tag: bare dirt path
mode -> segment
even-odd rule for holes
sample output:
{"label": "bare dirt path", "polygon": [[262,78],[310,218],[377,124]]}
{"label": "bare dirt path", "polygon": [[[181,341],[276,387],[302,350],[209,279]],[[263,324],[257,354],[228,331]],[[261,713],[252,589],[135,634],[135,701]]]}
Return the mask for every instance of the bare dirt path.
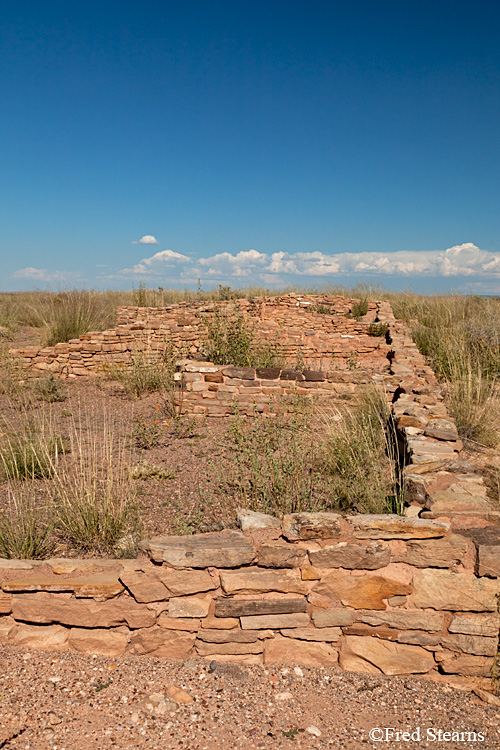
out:
{"label": "bare dirt path", "polygon": [[[0,747],[6,750],[103,750],[110,748],[161,750],[303,749],[356,749],[364,747],[473,748],[500,748],[500,708],[484,704],[472,694],[414,678],[388,678],[381,675],[360,675],[327,668],[261,667],[230,664],[211,665],[203,661],[174,662],[153,657],[90,657],[68,652],[35,652],[0,645]],[[167,691],[173,687],[184,689],[192,701],[178,704]],[[386,740],[371,741],[369,730],[389,728]],[[397,739],[397,731],[413,733],[415,739]]]}

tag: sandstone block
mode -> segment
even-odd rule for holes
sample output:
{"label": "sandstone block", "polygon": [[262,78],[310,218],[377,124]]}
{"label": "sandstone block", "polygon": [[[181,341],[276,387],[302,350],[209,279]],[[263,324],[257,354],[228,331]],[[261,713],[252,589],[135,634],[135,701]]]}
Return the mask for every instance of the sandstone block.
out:
{"label": "sandstone block", "polygon": [[284,536],[289,540],[304,539],[302,540],[321,538],[336,538],[340,536],[341,530],[341,518],[340,514],[334,513],[293,513],[295,514],[285,515],[283,519],[282,526]]}
{"label": "sandstone block", "polygon": [[239,619],[231,617],[223,618],[225,617],[206,617],[202,623],[202,627],[208,629],[226,629],[230,630],[239,627]]}
{"label": "sandstone block", "polygon": [[225,367],[222,372],[225,377],[234,378],[245,380],[255,380],[255,368],[249,367],[229,367]]}
{"label": "sandstone block", "polygon": [[280,374],[280,368],[267,367],[269,368],[256,368],[256,374],[259,379],[266,380],[274,380],[279,378]]}
{"label": "sandstone block", "polygon": [[169,617],[166,612],[162,612],[158,618],[157,624],[161,627],[171,630],[178,630],[192,632],[197,632],[200,627],[200,620],[191,618],[181,618]]}
{"label": "sandstone block", "polygon": [[391,554],[388,545],[382,542],[372,541],[366,542],[341,542],[335,545],[324,547],[319,550],[310,551],[309,555],[312,565],[316,565],[323,568],[334,567],[340,567],[348,569],[377,569],[385,566],[389,564],[391,559]]}
{"label": "sandstone block", "polygon": [[344,605],[353,607],[357,609],[372,609],[381,610],[387,608],[383,600],[395,595],[403,595],[411,592],[411,586],[382,576],[368,575],[354,576],[335,571],[324,576],[314,590],[315,594],[339,601]]}
{"label": "sandstone block", "polygon": [[262,542],[259,548],[257,560],[257,564],[260,566],[275,568],[296,568],[302,566],[306,560],[307,556],[307,551],[294,545],[281,541]]}
{"label": "sandstone block", "polygon": [[367,636],[346,636],[341,642],[341,647],[339,653],[339,661],[342,668],[357,670],[363,661],[375,667],[380,672],[387,675],[422,674],[429,672],[436,666],[434,659],[430,653],[421,647],[396,643],[388,640],[382,640]]}
{"label": "sandstone block", "polygon": [[419,570],[415,575],[413,581],[414,590],[413,599],[414,605],[419,608],[430,608],[439,610],[487,612],[493,612],[497,610],[497,597],[500,591],[500,581],[495,579],[477,578],[473,575],[442,570],[433,570]]}
{"label": "sandstone block", "polygon": [[17,628],[19,627],[13,617],[9,616],[2,616],[0,619],[0,643],[6,643],[14,634]]}
{"label": "sandstone block", "polygon": [[137,604],[133,599],[129,600],[122,599],[107,601],[101,603],[70,599],[62,599],[60,596],[46,593],[34,593],[13,595],[13,615],[16,620],[42,624],[58,623],[71,626],[78,626],[84,623],[89,628],[108,628],[126,624],[132,629],[148,627],[154,624],[156,617],[154,612]]}
{"label": "sandstone block", "polygon": [[198,640],[214,643],[225,643],[229,642],[236,643],[249,643],[256,642],[259,638],[260,634],[258,630],[241,630],[239,629],[223,630],[218,629],[212,630],[202,628],[198,636]]}
{"label": "sandstone block", "polygon": [[428,486],[427,490],[426,507],[436,513],[478,511],[487,513],[492,509],[488,500],[485,486],[481,478],[468,478],[462,475],[451,475],[441,474],[435,482]]}
{"label": "sandstone block", "polygon": [[337,642],[342,633],[341,627],[326,627],[322,628],[312,627],[303,628],[283,629],[280,631],[283,636],[301,640],[329,642]]}
{"label": "sandstone block", "polygon": [[421,646],[433,650],[440,648],[441,640],[439,635],[432,635],[428,633],[416,630],[414,631],[409,630],[400,632],[397,637],[397,642],[405,644]]}
{"label": "sandstone block", "polygon": [[498,545],[493,546],[483,545],[478,546],[478,575],[499,578],[500,578],[500,546]]}
{"label": "sandstone block", "polygon": [[271,515],[252,511],[247,509],[239,508],[237,511],[237,516],[238,524],[243,532],[258,529],[266,528],[281,529],[281,523],[279,519]]}
{"label": "sandstone block", "polygon": [[353,625],[356,613],[351,610],[338,608],[336,609],[319,609],[312,612],[312,620],[317,628],[341,627]]}
{"label": "sandstone block", "polygon": [[169,600],[168,615],[173,618],[202,618],[207,616],[210,606],[210,600],[196,597],[176,597]]}
{"label": "sandstone block", "polygon": [[153,626],[153,627],[136,631],[132,636],[130,640],[130,649],[132,653],[140,655],[147,654],[171,658],[182,659],[186,658],[192,649],[196,637],[194,633],[190,633],[178,630],[167,630],[161,627]]}
{"label": "sandstone block", "polygon": [[263,570],[259,568],[248,568],[235,571],[221,571],[221,585],[226,594],[230,594],[234,593],[271,592],[294,593],[303,594],[307,593],[308,587],[306,583],[301,580],[300,573],[294,570]]}
{"label": "sandstone block", "polygon": [[410,610],[396,610],[377,612],[366,610],[360,610],[355,613],[356,621],[363,622],[373,626],[386,625],[393,628],[402,629],[431,631],[441,631],[444,627],[444,615],[439,613],[422,612]]}
{"label": "sandstone block", "polygon": [[458,432],[455,424],[451,419],[437,418],[433,418],[427,423],[424,434],[427,436],[446,441],[458,441]]}
{"label": "sandstone block", "polygon": [[450,633],[457,633],[491,637],[498,637],[500,628],[500,615],[497,613],[485,614],[465,613],[455,614],[449,626]]}
{"label": "sandstone block", "polygon": [[493,657],[476,656],[465,654],[455,654],[448,652],[444,657],[439,659],[440,663],[440,667],[442,671],[448,674],[456,674],[466,676],[478,676],[491,677],[494,661]]}
{"label": "sandstone block", "polygon": [[325,643],[319,642],[313,642],[283,637],[279,637],[265,641],[264,664],[284,664],[310,666],[336,666],[338,659],[338,655],[336,650]]}
{"label": "sandstone block", "polygon": [[253,600],[230,598],[221,598],[216,601],[215,614],[215,619],[224,618],[235,618],[243,616],[261,615],[284,614],[302,612],[306,612],[307,608],[307,600],[303,598],[260,599]]}
{"label": "sandstone block", "polygon": [[69,636],[68,643],[69,647],[80,652],[88,654],[95,654],[107,656],[118,656],[125,652],[127,645],[127,636],[123,633],[112,630],[95,628],[90,629],[84,628],[72,628]]}
{"label": "sandstone block", "polygon": [[422,539],[436,537],[443,537],[449,530],[449,523],[417,518],[404,517],[394,514],[368,514],[357,516],[349,516],[347,520],[353,528],[353,532],[356,537],[362,539]]}
{"label": "sandstone block", "polygon": [[175,596],[180,596],[204,592],[216,589],[216,587],[210,575],[207,571],[191,570],[187,571],[175,570],[166,570],[160,569],[157,574],[161,581],[168,589],[171,594]]}
{"label": "sandstone block", "polygon": [[120,575],[120,580],[123,584],[130,592],[136,601],[140,603],[146,603],[167,600],[170,595],[168,590],[156,576],[137,572],[125,572]]}
{"label": "sandstone block", "polygon": [[441,639],[442,646],[452,651],[457,651],[482,656],[495,656],[498,649],[498,636],[493,638],[461,634],[444,636]]}
{"label": "sandstone block", "polygon": [[292,613],[288,614],[266,615],[241,616],[241,627],[244,629],[267,629],[296,628],[304,628],[309,625],[310,619],[308,613]]}
{"label": "sandstone block", "polygon": [[0,589],[0,615],[4,615],[9,614],[12,610],[12,597],[10,593],[5,593]]}
{"label": "sandstone block", "polygon": [[206,656],[218,654],[261,654],[264,650],[264,642],[258,639],[257,641],[248,643],[238,642],[213,643],[202,641],[197,641],[196,648],[198,655],[203,657]]}
{"label": "sandstone block", "polygon": [[51,592],[73,592],[78,598],[88,598],[97,597],[105,599],[115,597],[125,589],[118,579],[118,573],[101,573],[93,575],[62,579],[58,577],[52,577],[35,573],[27,578],[10,580],[2,582],[2,589],[7,592],[34,592],[38,591]]}
{"label": "sandstone block", "polygon": [[68,641],[69,629],[59,625],[37,626],[22,624],[16,630],[13,641],[14,645],[23,648],[35,648],[41,650],[65,650],[68,646]]}
{"label": "sandstone block", "polygon": [[255,549],[251,541],[240,532],[232,531],[226,531],[182,536],[157,537],[143,542],[141,546],[155,562],[164,562],[173,567],[180,567],[205,568],[210,567],[229,568],[236,567],[250,563],[255,555]]}
{"label": "sandstone block", "polygon": [[460,562],[466,554],[467,550],[467,540],[463,537],[456,534],[449,534],[441,539],[421,540],[411,540],[407,542],[407,553],[397,559],[413,566],[424,568],[431,567],[447,568]]}

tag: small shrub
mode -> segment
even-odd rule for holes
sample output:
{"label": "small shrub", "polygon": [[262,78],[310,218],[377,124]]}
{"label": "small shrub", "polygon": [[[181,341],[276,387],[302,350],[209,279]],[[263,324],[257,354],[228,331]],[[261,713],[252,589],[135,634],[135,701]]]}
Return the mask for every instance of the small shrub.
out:
{"label": "small shrub", "polygon": [[352,306],[350,313],[347,314],[347,317],[353,318],[359,321],[360,319],[368,313],[368,301],[366,298],[362,298],[355,302]]}
{"label": "small shrub", "polygon": [[10,486],[7,510],[0,511],[0,557],[11,559],[30,559],[43,558],[50,554],[52,548],[51,535],[53,524],[51,519],[50,506],[40,504],[32,490],[22,486]]}
{"label": "small shrub", "polygon": [[282,361],[279,349],[279,344],[275,341],[267,342],[257,339],[255,332],[255,325],[248,320],[237,306],[217,306],[211,316],[204,318],[207,330],[204,342],[204,350],[210,361],[216,364],[231,364],[237,366],[257,366],[268,367],[279,366]]}
{"label": "small shrub", "polygon": [[104,365],[104,372],[107,378],[120,382],[128,394],[137,397],[156,392],[161,393],[168,405],[169,410],[173,415],[176,411],[174,397],[176,386],[174,376],[176,369],[176,361],[182,354],[171,342],[167,342],[161,354],[151,351],[140,352],[134,355],[129,363],[120,364]]}
{"label": "small shrub", "polygon": [[161,424],[159,419],[144,418],[136,417],[134,424],[134,429],[133,436],[136,447],[143,450],[149,450],[155,447],[159,444],[161,436],[161,430],[166,426]]}
{"label": "small shrub", "polygon": [[150,479],[159,480],[170,480],[175,478],[175,472],[164,468],[158,465],[145,462],[140,462],[131,469],[131,475],[134,480],[146,480]]}
{"label": "small shrub", "polygon": [[60,402],[64,401],[67,397],[66,391],[63,387],[60,380],[55,377],[53,373],[48,373],[48,374],[36,380],[33,386],[33,390],[35,394],[39,399],[48,403]]}
{"label": "small shrub", "polygon": [[389,330],[389,325],[386,323],[371,323],[368,328],[368,335],[376,337],[385,337]]}
{"label": "small shrub", "polygon": [[331,309],[329,306],[321,304],[317,304],[319,305],[312,306],[310,309],[315,312],[321,314],[325,314],[327,315],[332,313]]}

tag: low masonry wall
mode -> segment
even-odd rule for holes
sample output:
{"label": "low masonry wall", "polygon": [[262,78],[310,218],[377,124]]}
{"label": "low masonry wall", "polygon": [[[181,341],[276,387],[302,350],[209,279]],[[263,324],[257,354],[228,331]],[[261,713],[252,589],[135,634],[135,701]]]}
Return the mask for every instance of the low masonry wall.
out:
{"label": "low masonry wall", "polygon": [[0,561],[0,642],[29,647],[115,656],[126,653],[180,659],[195,656],[211,660],[272,664],[281,663],[328,666],[376,674],[458,675],[489,678],[498,648],[499,620],[496,601],[500,590],[500,536],[498,528],[454,533],[446,521],[385,516],[356,516],[344,518],[334,513],[305,513],[286,516],[282,520],[243,510],[239,516],[241,530],[181,537],[159,537],[142,543],[143,556],[135,560],[96,560]]}

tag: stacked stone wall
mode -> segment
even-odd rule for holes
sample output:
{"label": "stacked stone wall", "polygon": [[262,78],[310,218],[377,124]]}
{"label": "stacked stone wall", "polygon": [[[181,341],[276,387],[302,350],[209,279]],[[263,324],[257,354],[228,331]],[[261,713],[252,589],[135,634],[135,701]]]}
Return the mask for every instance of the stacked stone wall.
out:
{"label": "stacked stone wall", "polygon": [[497,529],[485,541],[476,532],[454,533],[446,521],[385,516],[356,516],[344,518],[336,514],[295,514],[278,519],[245,511],[240,514],[242,532],[231,531],[182,537],[160,537],[143,543],[143,556],[135,560],[96,560],[0,561],[0,641],[20,646],[115,656],[126,653],[184,659],[194,656],[210,660],[268,664],[281,663],[330,666],[376,674],[458,675],[489,679],[498,647],[499,618],[496,599],[500,591],[500,537]]}

